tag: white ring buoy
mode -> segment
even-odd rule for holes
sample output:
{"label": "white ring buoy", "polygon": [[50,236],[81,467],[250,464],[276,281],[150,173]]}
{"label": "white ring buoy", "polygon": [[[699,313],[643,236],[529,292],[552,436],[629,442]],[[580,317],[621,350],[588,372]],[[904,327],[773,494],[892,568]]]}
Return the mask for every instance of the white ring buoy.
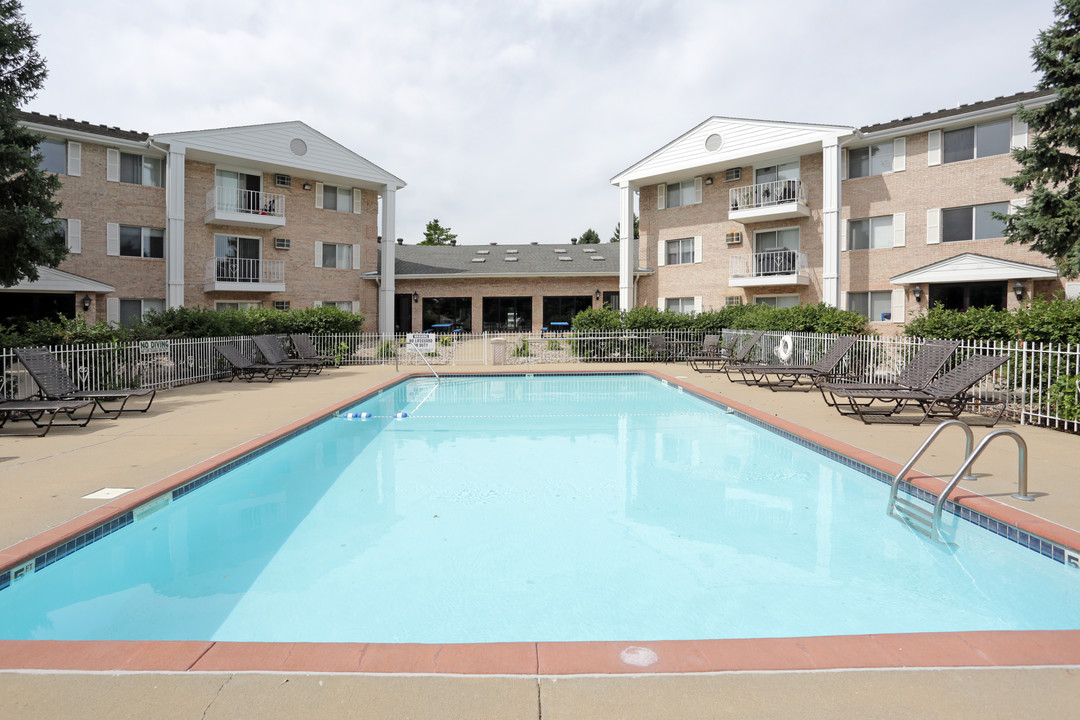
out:
{"label": "white ring buoy", "polygon": [[791,335],[784,335],[780,340],[778,345],[775,349],[774,352],[781,361],[786,363],[790,360],[793,354],[793,339]]}

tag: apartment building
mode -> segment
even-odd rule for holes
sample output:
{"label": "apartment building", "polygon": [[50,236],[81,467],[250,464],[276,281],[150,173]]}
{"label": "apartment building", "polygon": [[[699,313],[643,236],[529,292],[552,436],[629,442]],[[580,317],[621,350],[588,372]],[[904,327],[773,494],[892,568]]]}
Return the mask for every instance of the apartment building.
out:
{"label": "apartment building", "polygon": [[434,330],[472,332],[536,332],[565,329],[576,314],[585,309],[618,306],[618,248],[610,244],[499,244],[485,245],[418,246],[400,245],[396,248],[395,278],[395,331],[404,333]]}
{"label": "apartment building", "polygon": [[[70,255],[57,269],[42,268],[38,282],[24,282],[0,294],[0,315],[43,316],[81,311],[92,321],[102,318],[121,323],[152,310],[177,307],[243,308],[257,306],[282,309],[332,305],[367,316],[366,330],[375,330],[392,322],[393,279],[380,285],[364,276],[378,270],[378,237],[395,237],[395,193],[406,183],[300,121],[152,135],[28,112],[20,114],[23,125],[44,137],[41,147],[43,168],[61,176],[59,229],[65,236]],[[380,316],[380,300],[385,301],[385,317]]]}
{"label": "apartment building", "polygon": [[958,309],[987,305],[1010,309],[1035,295],[1080,294],[1080,284],[1064,284],[1050,259],[1023,246],[1004,243],[1002,222],[994,217],[1026,202],[1000,180],[1017,170],[1009,152],[1028,143],[1028,128],[1016,115],[1019,105],[1037,106],[1053,99],[1047,92],[1029,92],[860,128],[714,116],[617,175],[610,181],[620,189],[620,227],[632,227],[635,194],[640,211],[640,241],[621,238],[620,291],[622,305],[647,304],[679,311],[701,311],[743,302],[782,306],[819,302],[863,313],[885,333],[934,302]]}

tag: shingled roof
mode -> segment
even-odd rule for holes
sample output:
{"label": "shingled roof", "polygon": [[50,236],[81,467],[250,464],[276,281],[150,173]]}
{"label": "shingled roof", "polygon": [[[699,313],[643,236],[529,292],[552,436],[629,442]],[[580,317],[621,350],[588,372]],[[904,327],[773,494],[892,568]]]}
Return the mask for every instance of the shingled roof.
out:
{"label": "shingled roof", "polygon": [[50,126],[63,130],[75,131],[119,139],[140,142],[144,142],[151,136],[147,133],[133,131],[102,125],[97,125],[84,121],[79,121],[54,115],[45,115],[35,112],[17,111],[17,117],[21,122]]}
{"label": "shingled roof", "polygon": [[1050,97],[1055,93],[1047,90],[1034,90],[1007,96],[1002,96],[989,100],[960,105],[954,108],[945,109],[929,112],[923,114],[871,125],[860,128],[860,133],[867,134],[927,122],[939,120],[994,108],[1000,106],[1008,106],[1038,98]]}
{"label": "shingled roof", "polygon": [[619,275],[619,249],[617,245],[606,244],[573,245],[561,244],[534,245],[528,244],[509,245],[467,245],[443,246],[399,245],[395,247],[395,276],[400,277],[474,276],[577,275]]}

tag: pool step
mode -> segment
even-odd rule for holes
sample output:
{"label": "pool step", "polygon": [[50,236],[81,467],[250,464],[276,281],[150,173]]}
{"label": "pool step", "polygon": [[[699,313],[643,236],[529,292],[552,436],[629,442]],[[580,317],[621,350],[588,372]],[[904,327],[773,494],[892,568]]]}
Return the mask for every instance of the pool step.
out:
{"label": "pool step", "polygon": [[906,521],[912,527],[932,539],[934,525],[932,512],[920,507],[913,502],[905,498],[897,496],[893,501],[891,509],[899,518]]}

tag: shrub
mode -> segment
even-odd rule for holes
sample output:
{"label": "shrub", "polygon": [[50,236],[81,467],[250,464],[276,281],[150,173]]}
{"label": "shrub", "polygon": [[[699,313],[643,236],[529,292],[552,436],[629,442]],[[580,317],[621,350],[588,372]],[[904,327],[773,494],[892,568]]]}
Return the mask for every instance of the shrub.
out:
{"label": "shrub", "polygon": [[624,312],[590,309],[578,314],[571,323],[575,331],[662,330],[687,330],[716,334],[725,329],[758,330],[769,330],[785,332],[810,332],[844,334],[868,334],[868,320],[859,314],[830,307],[820,303],[813,305],[801,305],[790,308],[775,308],[764,305],[736,305],[702,313],[685,314],[643,306]]}
{"label": "shrub", "polygon": [[965,311],[946,309],[939,305],[914,318],[904,326],[904,334],[910,336],[970,340],[985,340],[1047,342],[1067,344],[1080,344],[1080,300],[1059,298],[1051,300],[1037,298],[1015,311],[988,308],[972,308]]}

